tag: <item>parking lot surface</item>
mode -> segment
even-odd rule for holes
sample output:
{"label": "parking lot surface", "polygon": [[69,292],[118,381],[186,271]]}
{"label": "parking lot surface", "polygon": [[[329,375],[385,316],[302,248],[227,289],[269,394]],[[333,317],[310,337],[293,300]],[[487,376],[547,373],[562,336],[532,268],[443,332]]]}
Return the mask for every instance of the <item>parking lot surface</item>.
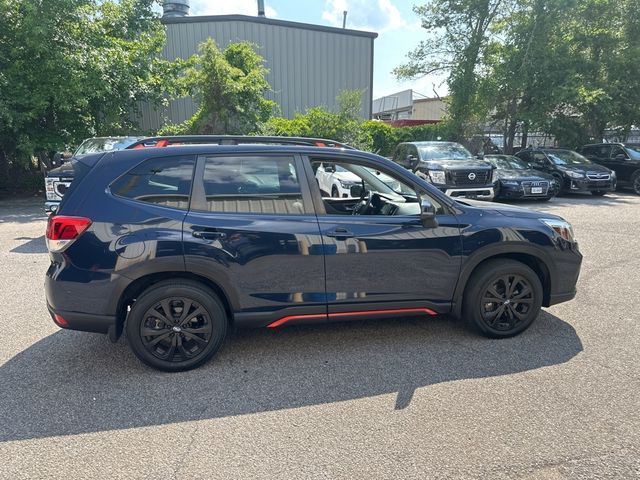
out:
{"label": "parking lot surface", "polygon": [[526,333],[508,340],[488,340],[467,331],[461,324],[447,319],[402,319],[238,332],[232,335],[216,358],[198,370],[176,374],[160,373],[137,362],[123,338],[114,346],[104,336],[57,329],[46,311],[42,280],[49,261],[43,236],[46,222],[40,199],[0,201],[0,403],[0,478],[226,478],[486,478],[491,479],[640,478],[640,217],[640,197],[618,192],[606,197],[568,196],[524,206],[552,212],[572,221],[584,258],[576,300],[546,309]]}

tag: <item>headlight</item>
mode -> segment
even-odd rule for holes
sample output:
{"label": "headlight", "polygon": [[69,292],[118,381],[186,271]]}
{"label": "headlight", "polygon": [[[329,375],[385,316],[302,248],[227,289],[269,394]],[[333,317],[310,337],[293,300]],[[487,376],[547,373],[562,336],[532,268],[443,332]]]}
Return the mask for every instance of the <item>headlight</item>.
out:
{"label": "headlight", "polygon": [[358,185],[358,182],[348,181],[344,181],[340,180],[340,185],[345,189],[350,189],[352,186],[357,185]]}
{"label": "headlight", "polygon": [[569,242],[575,242],[574,233],[571,224],[563,220],[559,219],[541,219],[542,222],[553,229],[558,235]]}
{"label": "headlight", "polygon": [[444,171],[432,170],[434,171],[429,171],[429,177],[433,184],[445,184],[446,182],[445,177],[445,173]]}
{"label": "headlight", "polygon": [[577,179],[581,179],[585,177],[584,174],[570,170],[566,170],[565,173],[571,178]]}
{"label": "headlight", "polygon": [[[495,183],[498,180],[497,171],[498,170],[494,169],[492,170],[491,179],[491,183]],[[509,184],[508,182],[504,182],[502,183]]]}
{"label": "headlight", "polygon": [[510,180],[501,180],[501,184],[503,185],[512,186],[518,186],[519,184],[519,182],[518,181]]}

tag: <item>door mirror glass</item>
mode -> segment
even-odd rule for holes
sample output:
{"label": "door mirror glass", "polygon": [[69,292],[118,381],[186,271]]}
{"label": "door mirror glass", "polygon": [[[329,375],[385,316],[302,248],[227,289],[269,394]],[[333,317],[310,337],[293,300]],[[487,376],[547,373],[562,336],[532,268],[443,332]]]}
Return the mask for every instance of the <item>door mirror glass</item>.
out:
{"label": "door mirror glass", "polygon": [[432,203],[426,198],[421,198],[420,201],[421,211],[420,215],[422,223],[425,227],[437,227],[436,213],[436,209]]}
{"label": "door mirror glass", "polygon": [[328,173],[334,173],[336,170],[336,168],[334,164],[323,164],[324,168],[324,171]]}

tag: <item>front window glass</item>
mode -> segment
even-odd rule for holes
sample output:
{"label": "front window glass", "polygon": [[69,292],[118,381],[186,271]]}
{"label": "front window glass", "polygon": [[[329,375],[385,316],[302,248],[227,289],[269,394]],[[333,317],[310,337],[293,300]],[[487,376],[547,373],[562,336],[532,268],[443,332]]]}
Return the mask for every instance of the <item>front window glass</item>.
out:
{"label": "front window glass", "polygon": [[640,144],[626,144],[625,146],[627,150],[627,151],[632,157],[636,158],[640,158]]}
{"label": "front window glass", "polygon": [[585,157],[573,151],[567,150],[549,150],[545,152],[547,155],[555,165],[570,165],[591,164],[591,162]]}
{"label": "front window glass", "polygon": [[449,144],[443,144],[441,145],[430,145],[418,146],[419,155],[422,160],[442,160],[446,159],[451,160],[467,160],[473,157],[469,151],[461,145]]}

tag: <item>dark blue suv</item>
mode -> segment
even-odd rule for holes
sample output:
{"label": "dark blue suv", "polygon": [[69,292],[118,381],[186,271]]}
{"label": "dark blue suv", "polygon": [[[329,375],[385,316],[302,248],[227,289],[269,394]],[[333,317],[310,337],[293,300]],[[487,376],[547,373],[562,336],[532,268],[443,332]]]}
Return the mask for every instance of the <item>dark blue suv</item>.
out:
{"label": "dark blue suv", "polygon": [[[46,236],[52,262],[46,274],[46,294],[49,311],[59,327],[107,334],[115,342],[124,330],[133,352],[148,365],[167,371],[185,370],[203,364],[220,348],[228,330],[232,327],[267,327],[357,319],[445,314],[466,319],[478,332],[497,339],[521,333],[534,321],[542,307],[573,299],[582,259],[570,225],[560,217],[523,209],[449,198],[428,182],[385,158],[325,141],[243,137],[171,137],[161,140],[170,148],[154,148],[154,139],[122,151],[90,155],[73,161],[74,179],[56,215],[50,217]],[[357,176],[348,198],[323,198],[314,171],[323,163],[337,164]]]}

